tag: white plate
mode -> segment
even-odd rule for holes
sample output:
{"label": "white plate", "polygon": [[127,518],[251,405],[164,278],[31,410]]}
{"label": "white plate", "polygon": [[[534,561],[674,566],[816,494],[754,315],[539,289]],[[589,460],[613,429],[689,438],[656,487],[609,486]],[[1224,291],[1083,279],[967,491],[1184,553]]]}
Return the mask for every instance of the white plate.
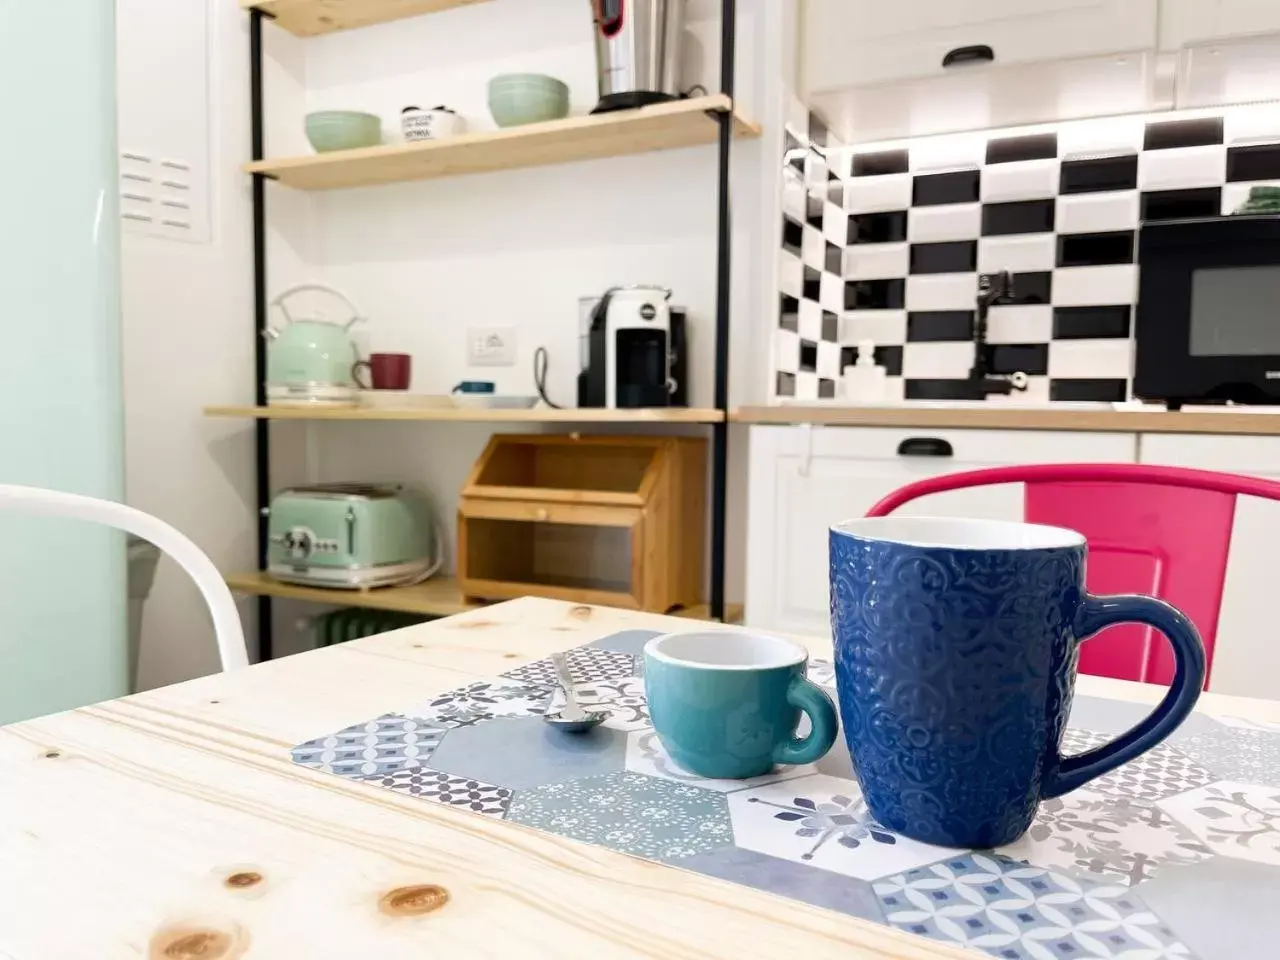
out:
{"label": "white plate", "polygon": [[472,394],[454,393],[453,398],[456,405],[461,408],[484,409],[526,409],[531,408],[537,404],[539,398],[535,396],[507,396],[492,394]]}

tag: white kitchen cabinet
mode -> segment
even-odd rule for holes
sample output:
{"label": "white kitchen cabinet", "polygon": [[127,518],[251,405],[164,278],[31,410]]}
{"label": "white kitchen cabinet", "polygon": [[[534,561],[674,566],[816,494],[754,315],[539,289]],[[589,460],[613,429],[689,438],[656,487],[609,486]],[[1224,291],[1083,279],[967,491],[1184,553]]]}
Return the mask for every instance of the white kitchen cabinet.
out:
{"label": "white kitchen cabinet", "polygon": [[1273,0],[1161,0],[1160,51],[1177,57],[1175,104],[1177,108],[1203,108],[1264,101],[1280,97],[1280,4]]}
{"label": "white kitchen cabinet", "polygon": [[[830,123],[831,130],[847,144],[856,144],[1012,126],[1153,111],[1157,104],[1155,50],[950,71],[941,75],[842,88],[809,94],[808,103]],[[1197,72],[1197,87],[1219,87],[1203,72]]]}
{"label": "white kitchen cabinet", "polygon": [[990,46],[996,67],[1153,49],[1157,41],[1157,0],[909,0],[893,4],[878,0],[809,0],[803,28],[805,88],[811,94],[852,86],[863,86],[987,68],[982,66],[943,68],[943,60],[949,52],[965,47]]}
{"label": "white kitchen cabinet", "polygon": [[[837,521],[862,516],[885,495],[913,481],[949,473],[1002,465],[1057,462],[1134,462],[1137,438],[1130,434],[800,426],[753,426],[750,431],[747,554],[746,624],[755,628],[803,633],[828,633],[828,527]],[[932,495],[902,508],[904,514],[1021,520],[1022,516],[1022,485],[1011,484]],[[926,437],[950,445],[949,457],[899,454],[904,441]]]}
{"label": "white kitchen cabinet", "polygon": [[1175,106],[1180,109],[1216,107],[1253,103],[1280,98],[1280,31],[1235,39],[1211,40],[1189,44],[1176,53],[1177,60]]}
{"label": "white kitchen cabinet", "polygon": [[1273,0],[1161,0],[1159,33],[1161,50],[1175,51],[1189,45],[1209,41],[1226,40],[1280,31],[1280,4]]}
{"label": "white kitchen cabinet", "polygon": [[[1280,503],[1243,496],[1237,501],[1209,687],[1213,692],[1255,697],[1280,698],[1280,643],[1276,635],[1273,593],[1277,588],[1275,544],[1280,542]],[[1222,471],[1280,480],[1280,437],[1154,434],[1145,434],[1140,438],[1139,451],[1141,463]]]}

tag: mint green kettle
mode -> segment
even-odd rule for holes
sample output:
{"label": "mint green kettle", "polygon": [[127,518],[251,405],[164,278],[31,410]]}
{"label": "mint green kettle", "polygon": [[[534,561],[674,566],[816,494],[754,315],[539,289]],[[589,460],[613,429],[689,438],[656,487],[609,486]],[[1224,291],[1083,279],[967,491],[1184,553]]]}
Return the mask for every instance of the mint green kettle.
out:
{"label": "mint green kettle", "polygon": [[[349,330],[363,318],[353,303],[339,291],[321,284],[307,283],[291,287],[274,298],[271,305],[279,307],[287,323],[280,329],[268,326],[262,333],[267,339],[267,399],[272,404],[350,404],[358,401],[358,387],[354,369],[360,358]],[[296,318],[291,315],[286,304],[286,299],[303,292],[321,292],[341,301],[351,317],[343,322],[332,322],[318,317]]]}

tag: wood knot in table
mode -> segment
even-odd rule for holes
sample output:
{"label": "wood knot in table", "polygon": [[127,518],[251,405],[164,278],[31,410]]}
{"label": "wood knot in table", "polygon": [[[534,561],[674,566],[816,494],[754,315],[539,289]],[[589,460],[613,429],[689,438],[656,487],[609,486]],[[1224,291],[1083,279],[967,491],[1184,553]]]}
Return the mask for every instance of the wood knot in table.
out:
{"label": "wood knot in table", "polygon": [[485,619],[474,619],[472,620],[461,620],[455,623],[450,623],[449,626],[453,629],[467,630],[487,628],[498,625],[496,621]]}
{"label": "wood knot in table", "polygon": [[57,749],[52,748],[47,750],[41,755],[46,759],[59,759],[63,754]]}
{"label": "wood knot in table", "polygon": [[151,940],[148,955],[149,960],[236,960],[244,955],[248,945],[248,936],[240,928],[220,929],[184,925],[163,928],[155,933]]}
{"label": "wood knot in table", "polygon": [[449,899],[448,891],[437,885],[415,885],[396,888],[383,895],[379,902],[379,910],[385,914],[393,917],[418,916],[433,912],[444,906]]}
{"label": "wood knot in table", "polygon": [[584,605],[579,605],[570,609],[567,613],[568,617],[581,621],[587,621],[592,617],[593,611],[591,607]]}
{"label": "wood knot in table", "polygon": [[262,875],[255,871],[238,871],[227,876],[224,882],[227,887],[234,889],[243,889],[255,886],[261,883],[263,879]]}

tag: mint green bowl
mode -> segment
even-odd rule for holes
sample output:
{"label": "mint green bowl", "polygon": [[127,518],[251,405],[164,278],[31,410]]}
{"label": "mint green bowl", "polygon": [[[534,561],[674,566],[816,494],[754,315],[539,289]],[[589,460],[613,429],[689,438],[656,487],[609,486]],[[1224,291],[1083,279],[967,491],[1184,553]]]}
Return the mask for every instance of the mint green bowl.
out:
{"label": "mint green bowl", "polygon": [[569,112],[569,88],[561,81],[549,76],[537,74],[510,74],[493,77],[488,83],[488,105],[496,123],[501,127],[510,127],[565,118]]}
{"label": "mint green bowl", "polygon": [[379,145],[381,141],[381,118],[376,115],[354,111],[321,111],[308,114],[305,119],[305,130],[308,140],[314,149],[320,153]]}

